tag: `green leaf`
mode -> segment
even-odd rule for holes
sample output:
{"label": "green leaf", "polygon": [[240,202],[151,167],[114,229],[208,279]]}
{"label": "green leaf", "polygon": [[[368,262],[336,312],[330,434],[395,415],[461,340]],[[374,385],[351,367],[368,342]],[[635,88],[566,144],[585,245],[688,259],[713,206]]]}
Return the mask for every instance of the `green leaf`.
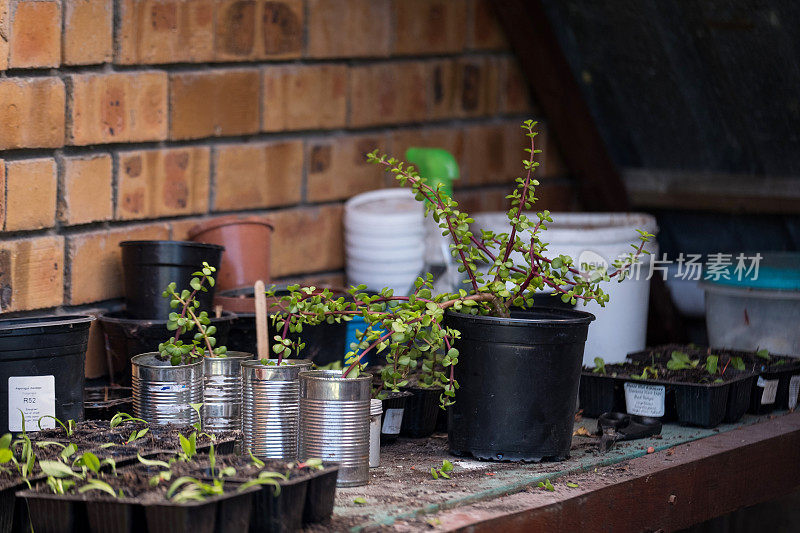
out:
{"label": "green leaf", "polygon": [[78,489],[78,492],[82,494],[89,491],[94,490],[98,490],[106,493],[111,495],[112,497],[116,498],[117,496],[112,487],[107,483],[103,481],[95,479],[89,479],[86,484]]}
{"label": "green leaf", "polygon": [[44,474],[50,476],[57,478],[74,477],[80,478],[81,476],[73,471],[70,467],[58,461],[44,460],[40,460],[38,464]]}
{"label": "green leaf", "polygon": [[9,448],[12,440],[12,436],[9,432],[1,436],[0,439],[0,448]]}
{"label": "green leaf", "polygon": [[157,460],[152,460],[144,458],[137,452],[137,458],[139,462],[147,466],[155,466],[167,468],[171,468],[169,464],[163,461]]}
{"label": "green leaf", "polygon": [[757,356],[768,361],[770,360],[769,350],[765,349],[761,349],[763,350],[758,350],[756,353]]}
{"label": "green leaf", "polygon": [[449,472],[453,470],[453,466],[451,462],[448,460],[443,460],[442,469],[440,469],[444,472]]}
{"label": "green leaf", "polygon": [[361,505],[365,505],[367,502],[365,498],[361,497],[357,497],[352,501],[356,504]]}
{"label": "green leaf", "polygon": [[572,488],[578,488],[579,486],[577,483],[569,482],[565,484],[567,485],[565,486]]}
{"label": "green leaf", "polygon": [[7,463],[12,460],[13,456],[13,452],[10,449],[6,448],[0,448],[0,464],[3,464]]}

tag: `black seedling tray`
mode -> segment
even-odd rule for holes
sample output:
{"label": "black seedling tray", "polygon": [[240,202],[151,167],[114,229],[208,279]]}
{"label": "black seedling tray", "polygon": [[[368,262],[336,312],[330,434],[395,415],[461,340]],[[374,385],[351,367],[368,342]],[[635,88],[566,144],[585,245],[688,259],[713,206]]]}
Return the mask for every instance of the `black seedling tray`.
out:
{"label": "black seedling tray", "polygon": [[[734,379],[721,383],[684,383],[653,379],[643,380],[599,374],[584,370],[581,376],[581,382],[579,392],[580,406],[585,416],[596,417],[605,412],[628,412],[625,395],[625,383],[664,387],[664,415],[658,418],[664,422],[677,421],[682,424],[710,428],[717,426],[723,421],[735,422],[743,415],[749,400],[749,386],[755,378],[751,373],[742,372]],[[633,413],[650,415],[652,413]]]}
{"label": "black seedling tray", "polygon": [[251,514],[252,496],[259,489],[255,487],[239,492],[235,488],[226,494],[209,498],[201,502],[174,503],[167,501],[144,502],[137,498],[125,498],[111,499],[107,497],[94,498],[90,495],[57,495],[27,490],[16,493],[18,497],[26,499],[29,509],[33,531],[45,533],[82,533],[88,531],[100,531],[112,533],[239,533],[248,529]]}
{"label": "black seedling tray", "polygon": [[312,473],[310,478],[308,484],[302,518],[303,524],[315,523],[325,521],[331,516],[333,511],[339,466],[335,464],[333,465],[325,465],[324,469]]}

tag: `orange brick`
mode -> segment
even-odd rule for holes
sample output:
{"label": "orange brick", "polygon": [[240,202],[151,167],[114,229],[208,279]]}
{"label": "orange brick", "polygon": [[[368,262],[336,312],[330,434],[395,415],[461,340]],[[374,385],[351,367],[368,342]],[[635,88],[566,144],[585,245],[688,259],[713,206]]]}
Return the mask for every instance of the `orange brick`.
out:
{"label": "orange brick", "polygon": [[242,144],[219,146],[215,151],[215,211],[239,210],[292,204],[300,201],[303,170],[303,141],[287,141],[289,142]]}
{"label": "orange brick", "polygon": [[9,42],[7,36],[10,36],[10,0],[0,0],[0,35],[5,36],[5,38],[0,37],[0,70],[4,70],[8,68]]}
{"label": "orange brick", "polygon": [[504,113],[514,114],[515,113],[530,113],[533,108],[527,83],[516,59],[512,57],[502,60],[500,67],[502,80],[502,91],[501,96],[502,104],[501,108]]}
{"label": "orange brick", "polygon": [[65,105],[64,84],[59,78],[8,78],[0,80],[0,149],[45,147],[50,148],[62,146],[64,141]]}
{"label": "orange brick", "polygon": [[6,190],[6,231],[29,230],[53,227],[55,220],[57,185],[56,167],[55,162],[52,158],[41,158],[13,161],[7,161]]}
{"label": "orange brick", "polygon": [[387,56],[390,52],[391,22],[391,0],[308,0],[308,44],[307,55],[311,57],[348,57]]}
{"label": "orange brick", "polygon": [[96,154],[88,156],[65,157],[62,161],[62,196],[59,200],[58,207],[58,219],[67,226],[111,219],[113,215],[112,196],[112,160],[110,154]]}
{"label": "orange brick", "polygon": [[192,217],[190,218],[183,218],[179,220],[169,222],[170,232],[170,240],[189,240],[189,234],[190,230],[200,223],[209,219],[205,217]]}
{"label": "orange brick", "polygon": [[490,0],[469,0],[472,14],[472,23],[468,32],[468,43],[472,48],[484,50],[488,49],[495,50],[508,48],[508,43],[503,30],[492,9]]}
{"label": "orange brick", "polygon": [[215,0],[122,0],[119,4],[119,23],[116,62],[120,64],[143,64],[211,61],[214,56],[214,32]]}
{"label": "orange brick", "polygon": [[4,229],[5,225],[6,195],[6,166],[4,160],[0,159],[0,230]]}
{"label": "orange brick", "polygon": [[499,66],[493,58],[482,57],[480,58],[464,58],[457,61],[458,74],[459,108],[461,116],[483,116],[491,114],[497,111],[499,103],[499,93],[500,79]]}
{"label": "orange brick", "polygon": [[62,48],[64,64],[77,65],[103,63],[111,60],[113,51],[113,4],[105,0],[71,0],[64,3],[64,28]]}
{"label": "orange brick", "polygon": [[271,274],[276,277],[298,274],[341,269],[344,265],[343,242],[342,205],[331,205],[290,209],[278,211],[270,214],[270,218],[275,227],[271,243]]}
{"label": "orange brick", "polygon": [[320,65],[318,66],[267,66],[263,72],[263,131],[275,131],[309,129],[323,129],[343,127],[346,121],[348,68],[343,65]]}
{"label": "orange brick", "polygon": [[84,304],[124,296],[124,291],[119,243],[126,240],[162,240],[168,238],[168,228],[166,224],[150,224],[77,234],[67,237],[67,256],[70,263],[69,289],[67,303],[71,305]]}
{"label": "orange brick", "polygon": [[0,311],[5,312],[31,310],[58,306],[63,303],[63,278],[64,238],[59,236],[45,236],[41,237],[0,241]]}
{"label": "orange brick", "polygon": [[77,74],[69,76],[72,88],[71,101],[72,114],[68,132],[71,145],[83,145],[101,143],[152,141],[165,139],[167,131],[167,73],[147,71],[143,72],[103,74]]}
{"label": "orange brick", "polygon": [[462,168],[462,173],[466,179],[464,183],[470,186],[503,183],[510,183],[522,174],[522,160],[527,154],[523,151],[528,145],[528,138],[524,136],[520,127],[514,120],[504,124],[481,125],[468,127],[465,132],[465,164]]}
{"label": "orange brick", "polygon": [[376,149],[385,152],[388,147],[388,140],[385,135],[376,134],[314,139],[308,141],[306,149],[307,173],[307,201],[319,202],[349,198],[354,195],[365,191],[382,188],[385,184],[384,173],[380,168],[366,160],[366,154]]}
{"label": "orange brick", "polygon": [[210,150],[206,147],[188,147],[182,148],[119,152],[118,186],[116,218],[124,220],[193,214],[206,212],[208,208],[209,186]]}
{"label": "orange brick", "polygon": [[171,104],[170,127],[170,139],[188,139],[215,136],[244,134],[258,132],[260,124],[259,112],[260,80],[259,71],[255,69],[243,70],[232,70],[227,69],[205,72],[172,74],[170,78],[170,100]]}
{"label": "orange brick", "polygon": [[559,177],[563,177],[569,174],[569,170],[563,159],[562,153],[554,136],[545,126],[539,128],[540,134],[535,138],[536,148],[543,150],[539,156],[541,164],[537,171],[537,176],[541,178]]}
{"label": "orange brick", "polygon": [[216,26],[216,60],[242,60],[299,58],[302,52],[304,24],[304,9],[302,0],[255,1],[224,0],[219,7]]}
{"label": "orange brick", "polygon": [[427,89],[431,103],[429,117],[433,119],[437,119],[457,117],[461,114],[460,108],[461,100],[459,69],[457,63],[452,60],[434,61],[428,64]]}
{"label": "orange brick", "polygon": [[466,11],[466,3],[462,0],[403,0],[394,4],[396,26],[395,33],[394,53],[407,55],[449,53],[459,52],[463,50],[465,43]]}
{"label": "orange brick", "polygon": [[428,103],[426,85],[429,81],[427,64],[420,62],[396,62],[354,67],[351,71],[351,110],[350,125],[359,127],[382,124],[413,122],[423,120],[428,116]]}
{"label": "orange brick", "polygon": [[10,44],[9,68],[18,68],[54,67],[59,65],[61,57],[61,10],[58,2],[30,1],[21,1],[16,4],[12,21]]}

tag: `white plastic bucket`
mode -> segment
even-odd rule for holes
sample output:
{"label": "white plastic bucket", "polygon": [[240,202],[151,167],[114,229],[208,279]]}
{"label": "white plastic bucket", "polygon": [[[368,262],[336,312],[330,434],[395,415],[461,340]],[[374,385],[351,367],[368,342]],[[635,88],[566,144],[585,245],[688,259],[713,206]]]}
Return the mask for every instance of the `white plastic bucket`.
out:
{"label": "white plastic bucket", "polygon": [[[593,365],[594,357],[602,357],[606,363],[623,362],[628,353],[645,349],[649,292],[649,282],[650,256],[644,254],[640,259],[639,275],[621,282],[613,281],[600,285],[611,299],[605,307],[591,301],[586,307],[579,301],[577,309],[594,313],[597,319],[590,327],[584,351],[584,364]],[[594,263],[603,260],[610,266],[619,256],[633,251],[629,244],[639,244],[637,228],[656,235],[658,229],[654,216],[638,213],[576,213],[559,212],[550,214],[554,222],[547,224],[547,230],[540,233],[540,240],[549,244],[544,255],[549,258],[559,255],[568,255],[577,263],[582,260]],[[510,226],[506,214],[497,212],[472,215],[475,222],[472,229],[477,236],[481,229],[490,230],[496,233],[510,233]],[[524,264],[523,254],[516,253],[511,256],[516,264]],[[656,255],[658,248],[657,243],[651,241],[647,246],[647,250]],[[521,237],[527,241],[531,237]]]}
{"label": "white plastic bucket", "polygon": [[420,243],[419,245],[408,247],[376,248],[349,246],[346,247],[346,253],[347,265],[354,265],[363,261],[371,262],[402,263],[419,263],[424,258],[424,246]]}
{"label": "white plastic bucket", "polygon": [[415,199],[411,189],[382,189],[356,195],[345,203],[345,227],[353,229],[357,226],[361,226],[374,232],[385,229],[395,232],[402,229],[408,225],[418,225],[422,227],[424,216],[424,205]]}

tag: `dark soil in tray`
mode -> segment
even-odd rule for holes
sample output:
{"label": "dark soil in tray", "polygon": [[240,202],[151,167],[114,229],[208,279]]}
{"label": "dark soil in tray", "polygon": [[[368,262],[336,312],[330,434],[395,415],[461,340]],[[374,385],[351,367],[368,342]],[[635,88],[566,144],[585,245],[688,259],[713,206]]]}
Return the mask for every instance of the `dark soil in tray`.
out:
{"label": "dark soil in tray", "polygon": [[[75,443],[81,449],[94,449],[108,443],[114,443],[112,447],[104,448],[104,455],[120,456],[125,455],[134,455],[138,452],[145,450],[157,450],[180,449],[179,433],[187,437],[197,430],[191,425],[180,427],[172,425],[162,426],[152,426],[136,421],[125,422],[111,429],[109,420],[79,422],[71,437],[66,432],[61,426],[53,429],[48,429],[31,434],[31,438],[37,441],[44,441],[49,440]],[[240,436],[239,432],[223,432],[215,435],[217,442],[225,440],[236,439]],[[206,434],[199,432],[197,438],[197,447],[207,446],[212,442]],[[149,428],[143,436],[129,443],[132,433]]]}
{"label": "dark soil in tray", "polygon": [[724,367],[729,362],[731,358],[740,357],[745,364],[745,370],[758,372],[767,371],[778,371],[788,368],[800,367],[800,359],[784,355],[770,354],[766,357],[759,356],[756,352],[713,348],[695,345],[665,344],[627,355],[628,359],[634,362],[665,362],[669,360],[673,351],[685,352],[691,359],[700,359],[701,363],[710,355],[718,355],[720,367]]}
{"label": "dark soil in tray", "polygon": [[[605,365],[605,375],[613,377],[636,380],[636,376],[640,376],[645,368],[649,367],[646,381],[656,381],[674,383],[713,384],[716,380],[721,379],[725,382],[731,381],[739,377],[738,373],[726,371],[723,375],[716,374],[712,375],[702,367],[677,370],[670,370],[663,364],[658,361],[654,364],[641,362],[631,362]],[[656,368],[657,376],[650,374],[649,368]],[[592,372],[591,368],[583,370],[587,372]],[[599,376],[603,373],[594,373]]]}

